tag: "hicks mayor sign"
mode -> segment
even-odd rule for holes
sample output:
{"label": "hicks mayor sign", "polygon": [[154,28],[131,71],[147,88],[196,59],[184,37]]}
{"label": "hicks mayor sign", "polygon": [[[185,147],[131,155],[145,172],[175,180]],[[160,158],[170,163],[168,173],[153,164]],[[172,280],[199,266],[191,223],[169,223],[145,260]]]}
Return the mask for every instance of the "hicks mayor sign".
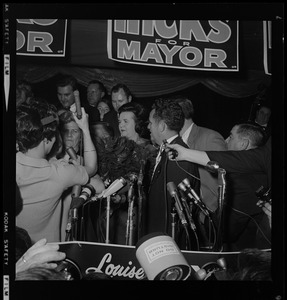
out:
{"label": "hicks mayor sign", "polygon": [[238,50],[238,21],[225,21],[173,20],[108,20],[108,58],[118,62],[153,66],[192,70],[225,71],[239,71]]}

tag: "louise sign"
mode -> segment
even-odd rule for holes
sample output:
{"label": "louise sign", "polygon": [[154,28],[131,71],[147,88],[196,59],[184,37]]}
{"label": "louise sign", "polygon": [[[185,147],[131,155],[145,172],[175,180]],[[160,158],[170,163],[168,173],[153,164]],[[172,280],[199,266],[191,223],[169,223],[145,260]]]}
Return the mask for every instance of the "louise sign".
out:
{"label": "louise sign", "polygon": [[17,19],[17,32],[16,51],[17,55],[34,56],[64,57],[65,55],[66,38],[67,24],[67,20],[61,19]]}
{"label": "louise sign", "polygon": [[[122,280],[145,280],[146,278],[145,273],[138,261],[136,257],[136,248],[133,246],[128,246],[108,244],[85,242],[63,242],[58,244],[60,245],[60,251],[66,252],[66,258],[75,263],[83,275],[93,273],[93,272],[105,274],[115,279]],[[209,252],[187,251],[182,251],[182,253],[191,267],[196,271],[207,263],[216,262],[218,258],[223,258],[226,260],[228,267],[235,266],[238,252]]]}
{"label": "louise sign", "polygon": [[188,20],[108,20],[108,57],[113,60],[126,63],[191,70],[228,71],[239,71],[238,52],[238,21],[210,21]]}

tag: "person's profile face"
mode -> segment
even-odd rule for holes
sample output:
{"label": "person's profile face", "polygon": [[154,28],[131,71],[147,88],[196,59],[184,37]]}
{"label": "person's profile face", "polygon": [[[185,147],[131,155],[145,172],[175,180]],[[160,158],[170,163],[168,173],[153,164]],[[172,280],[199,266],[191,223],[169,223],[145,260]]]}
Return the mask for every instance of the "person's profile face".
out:
{"label": "person's profile face", "polygon": [[73,147],[76,152],[80,151],[79,150],[81,135],[81,131],[76,122],[71,122],[66,124],[65,123],[64,128],[62,133],[63,143],[65,148]]}
{"label": "person's profile face", "polygon": [[134,113],[129,111],[124,111],[126,112],[122,112],[119,116],[119,129],[121,136],[128,137],[126,138],[131,139],[135,138],[135,136],[139,136],[138,135],[135,130],[135,125],[136,125],[135,121],[135,117]]}
{"label": "person's profile face", "polygon": [[57,89],[57,95],[58,99],[64,108],[69,109],[71,105],[75,103],[75,100],[72,86],[68,85],[69,86],[59,87]]}
{"label": "person's profile face", "polygon": [[156,121],[154,117],[155,110],[154,109],[150,111],[149,119],[148,128],[150,132],[150,140],[155,144],[160,145],[161,143],[161,139],[159,133],[159,125]]}
{"label": "person's profile face", "polygon": [[227,145],[227,149],[232,151],[232,150],[236,151],[243,150],[242,147],[242,140],[239,136],[237,132],[238,128],[238,126],[234,126],[231,131],[229,137],[225,140]]}

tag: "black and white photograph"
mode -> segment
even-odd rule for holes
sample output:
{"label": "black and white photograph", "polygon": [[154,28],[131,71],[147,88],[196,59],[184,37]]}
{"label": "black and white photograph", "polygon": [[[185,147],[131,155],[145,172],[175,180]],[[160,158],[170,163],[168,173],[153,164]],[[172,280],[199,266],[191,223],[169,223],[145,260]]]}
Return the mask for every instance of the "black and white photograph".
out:
{"label": "black and white photograph", "polygon": [[[2,120],[3,292],[3,299],[85,299],[89,297],[156,297],[163,295],[196,299],[222,299],[285,300],[285,184],[284,43],[284,3],[213,3],[2,3],[2,47],[3,59]],[[85,282],[101,279],[101,283]]]}

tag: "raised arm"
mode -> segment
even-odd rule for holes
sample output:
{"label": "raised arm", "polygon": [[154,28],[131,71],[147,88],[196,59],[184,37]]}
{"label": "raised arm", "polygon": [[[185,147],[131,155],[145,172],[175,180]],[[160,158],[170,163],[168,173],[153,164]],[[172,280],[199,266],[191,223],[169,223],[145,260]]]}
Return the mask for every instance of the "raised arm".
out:
{"label": "raised arm", "polygon": [[86,168],[87,172],[90,177],[95,175],[96,174],[98,169],[97,152],[92,140],[90,133],[89,127],[88,116],[83,107],[82,108],[82,118],[78,120],[76,113],[73,114],[74,116],[75,121],[82,130],[83,134],[83,138],[84,150],[83,154],[84,158],[84,167]]}
{"label": "raised arm", "polygon": [[[167,144],[166,151],[169,159],[172,160],[184,160],[199,164],[205,166],[210,160],[205,151],[200,151],[187,148],[184,147],[177,144]],[[177,155],[174,159],[171,151],[169,150],[173,149],[177,151]]]}

